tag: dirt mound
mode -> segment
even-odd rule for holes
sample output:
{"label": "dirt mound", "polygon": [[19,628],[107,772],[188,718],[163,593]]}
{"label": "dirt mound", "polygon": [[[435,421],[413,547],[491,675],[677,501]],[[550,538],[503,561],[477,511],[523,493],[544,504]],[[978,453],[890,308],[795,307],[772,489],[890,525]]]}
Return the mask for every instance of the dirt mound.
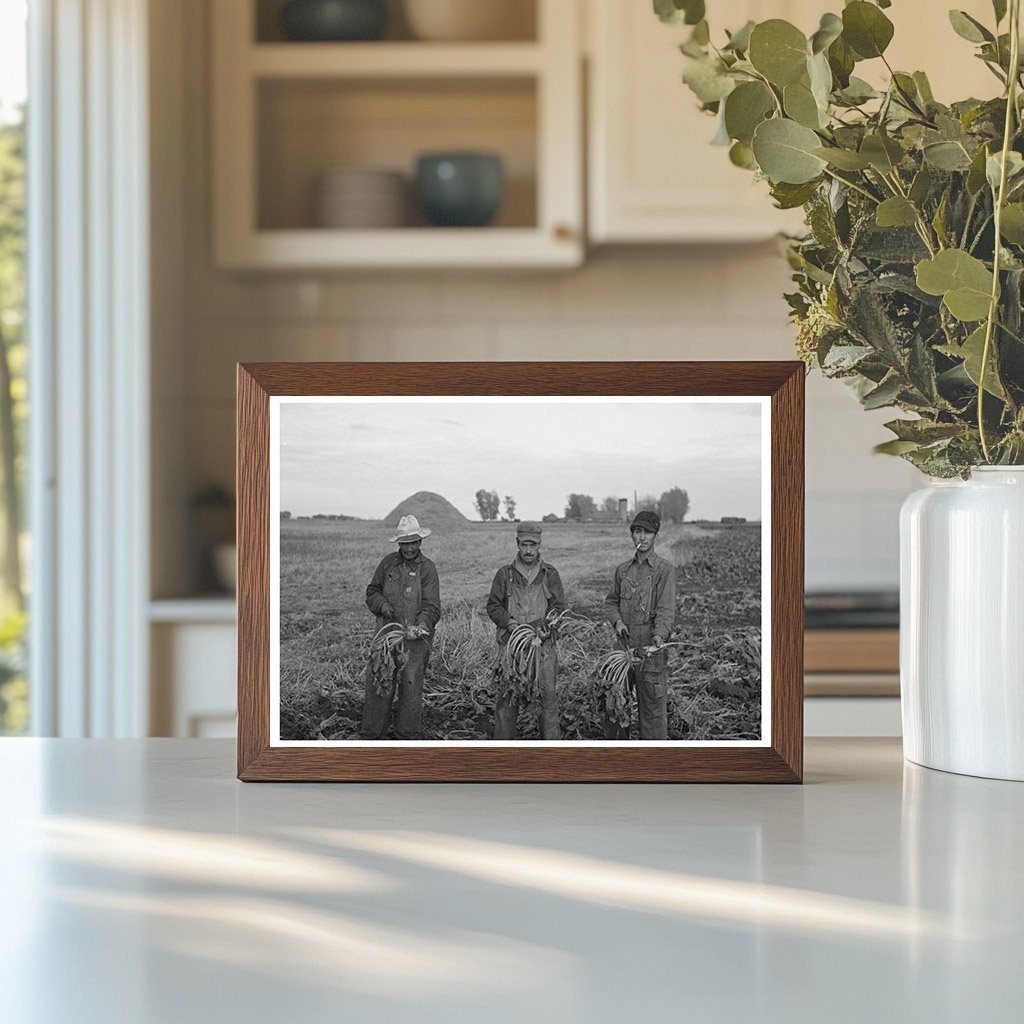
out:
{"label": "dirt mound", "polygon": [[405,515],[415,515],[422,526],[434,529],[440,526],[456,526],[468,523],[467,519],[452,503],[437,493],[426,491],[420,491],[401,501],[385,518],[384,523],[390,527],[397,527],[400,518]]}

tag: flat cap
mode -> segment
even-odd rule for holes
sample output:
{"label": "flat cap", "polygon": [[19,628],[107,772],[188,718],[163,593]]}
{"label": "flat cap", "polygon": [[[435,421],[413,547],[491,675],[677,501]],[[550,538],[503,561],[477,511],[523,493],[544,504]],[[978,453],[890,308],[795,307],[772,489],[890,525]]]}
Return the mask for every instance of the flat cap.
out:
{"label": "flat cap", "polygon": [[630,525],[630,530],[639,527],[643,529],[656,534],[660,531],[661,520],[657,513],[649,510],[643,510],[636,515]]}
{"label": "flat cap", "polygon": [[539,523],[531,521],[526,521],[518,524],[516,532],[517,538],[529,537],[540,538],[542,534],[542,528]]}

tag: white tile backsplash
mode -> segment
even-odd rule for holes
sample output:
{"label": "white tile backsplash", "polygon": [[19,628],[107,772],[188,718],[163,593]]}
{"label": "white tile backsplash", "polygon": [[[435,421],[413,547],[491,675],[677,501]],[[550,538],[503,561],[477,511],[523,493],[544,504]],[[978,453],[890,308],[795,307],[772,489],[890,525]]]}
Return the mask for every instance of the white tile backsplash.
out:
{"label": "white tile backsplash", "polygon": [[[780,294],[789,286],[786,266],[770,247],[711,246],[601,252],[587,265],[570,273],[388,272],[293,278],[284,275],[234,279],[211,269],[198,252],[190,272],[186,324],[190,371],[186,382],[190,462],[199,483],[232,476],[234,367],[236,360],[428,360],[793,359],[793,335]],[[915,470],[899,460],[873,455],[872,446],[885,438],[886,411],[866,415],[842,385],[811,375],[807,382],[807,583],[813,589],[894,587],[897,582],[898,508],[906,494],[920,483]]]}

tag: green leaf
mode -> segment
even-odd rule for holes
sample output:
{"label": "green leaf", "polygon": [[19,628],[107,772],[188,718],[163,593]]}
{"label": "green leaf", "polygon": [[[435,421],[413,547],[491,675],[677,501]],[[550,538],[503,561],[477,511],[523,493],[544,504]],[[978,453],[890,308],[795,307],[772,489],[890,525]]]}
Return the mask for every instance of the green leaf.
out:
{"label": "green leaf", "polygon": [[968,170],[971,165],[971,158],[959,142],[942,140],[925,144],[922,148],[922,155],[927,162],[939,170],[954,171]]}
{"label": "green leaf", "polygon": [[904,152],[900,144],[893,139],[879,134],[870,134],[865,136],[862,142],[860,152],[869,162],[872,167],[884,173],[890,173],[894,171],[904,156]]}
{"label": "green leaf", "polygon": [[923,418],[916,420],[896,420],[886,423],[885,427],[895,434],[899,440],[912,441],[922,444],[927,444],[957,436],[963,429],[960,424],[952,423],[941,423]]}
{"label": "green leaf", "polygon": [[819,108],[816,100],[811,91],[809,82],[804,81],[786,86],[783,90],[783,105],[786,115],[797,123],[811,129],[817,129],[824,126],[822,112]]}
{"label": "green leaf", "polygon": [[695,25],[705,17],[705,0],[653,0],[654,13],[665,23]]}
{"label": "green leaf", "polygon": [[892,440],[875,445],[873,449],[874,453],[901,456],[909,452],[914,451],[920,447],[919,443],[914,441],[900,440]]}
{"label": "green leaf", "polygon": [[869,84],[856,76],[850,76],[847,86],[842,91],[843,97],[852,103],[859,104],[878,97],[881,94]]}
{"label": "green leaf", "polygon": [[742,28],[730,35],[729,41],[723,49],[745,54],[749,47],[751,33],[756,23],[752,21],[748,21]]}
{"label": "green leaf", "polygon": [[[1008,190],[1012,191],[1016,183],[1024,174],[1024,157],[1012,150],[1006,154],[1006,180]],[[986,162],[986,177],[994,193],[998,188],[1003,165],[1003,155],[1001,151],[990,155]]]}
{"label": "green leaf", "polygon": [[827,164],[814,151],[820,146],[820,140],[814,131],[783,118],[777,118],[759,123],[753,135],[752,148],[760,169],[772,183],[804,184],[818,178]]}
{"label": "green leaf", "polygon": [[986,166],[988,155],[987,147],[982,147],[972,159],[965,184],[970,195],[975,196],[986,185]]}
{"label": "green leaf", "polygon": [[827,52],[829,63],[837,88],[844,89],[850,84],[851,76],[855,66],[855,57],[852,50],[844,41],[842,36],[828,48]]}
{"label": "green leaf", "polygon": [[952,315],[963,322],[972,322],[986,318],[989,310],[992,274],[982,261],[959,249],[946,249],[930,259],[923,260],[916,265],[915,272],[918,287],[929,295],[941,295]]}
{"label": "green leaf", "polygon": [[823,53],[810,58],[807,63],[807,69],[811,92],[822,115],[822,125],[827,124],[827,117],[831,92],[833,87],[833,77],[827,58]]}
{"label": "green leaf", "polygon": [[917,206],[923,204],[929,193],[934,180],[934,176],[927,164],[923,164],[915,176],[908,194],[909,199]]}
{"label": "green leaf", "polygon": [[926,104],[934,103],[934,96],[927,76],[923,71],[918,71],[913,73],[912,77],[917,88],[918,94]]}
{"label": "green leaf", "polygon": [[943,193],[931,223],[941,246],[944,247],[948,245],[949,241],[948,233],[946,229],[946,222],[949,206],[950,193],[947,188]]}
{"label": "green leaf", "polygon": [[1002,211],[1000,229],[1002,238],[1014,244],[1024,246],[1024,203],[1014,203],[1006,206]]}
{"label": "green leaf", "polygon": [[866,169],[871,166],[870,160],[865,156],[855,151],[832,147],[819,147],[813,151],[816,155],[825,160],[831,165],[845,171],[854,171]]}
{"label": "green leaf", "polygon": [[975,19],[965,12],[957,10],[949,10],[949,19],[954,31],[963,38],[973,43],[980,44],[987,41],[993,42],[996,36]]}
{"label": "green leaf", "polygon": [[744,169],[753,171],[758,169],[755,157],[752,150],[749,145],[741,141],[735,141],[731,147],[729,152],[729,156],[731,163]]}
{"label": "green leaf", "polygon": [[821,16],[819,29],[811,36],[811,43],[812,53],[816,55],[822,53],[839,37],[843,30],[843,23],[841,18],[834,14],[826,13]]}
{"label": "green leaf", "polygon": [[704,104],[720,101],[730,94],[736,86],[734,79],[725,71],[717,60],[705,59],[690,59],[684,71],[683,81]]}
{"label": "green leaf", "polygon": [[749,145],[756,127],[775,111],[775,101],[770,89],[761,82],[747,82],[739,84],[725,101],[725,125],[730,137]]}
{"label": "green leaf", "polygon": [[876,6],[863,0],[853,0],[843,10],[843,38],[857,56],[863,59],[880,57],[891,42],[894,32],[893,24]]}
{"label": "green leaf", "polygon": [[779,209],[792,209],[803,206],[816,192],[818,185],[817,180],[797,185],[783,182],[774,185],[771,189],[771,194]]}
{"label": "green leaf", "polygon": [[[981,372],[984,350],[985,325],[981,325],[959,346],[939,346],[937,350],[953,358],[963,360],[963,369],[975,386],[980,386]],[[1005,400],[1005,392],[999,380],[996,364],[996,347],[994,340],[990,343],[989,357],[985,373],[985,391],[998,398]]]}
{"label": "green leaf", "polygon": [[897,402],[902,390],[901,382],[898,376],[894,374],[862,397],[861,402],[866,410],[872,410],[893,405]]}
{"label": "green leaf", "polygon": [[795,26],[781,19],[770,19],[755,26],[752,31],[748,51],[748,58],[755,68],[771,83],[783,87],[796,83],[804,74],[809,54],[807,39]]}
{"label": "green leaf", "polygon": [[916,223],[917,215],[914,207],[910,200],[897,196],[884,200],[875,210],[875,223],[879,228],[910,226]]}

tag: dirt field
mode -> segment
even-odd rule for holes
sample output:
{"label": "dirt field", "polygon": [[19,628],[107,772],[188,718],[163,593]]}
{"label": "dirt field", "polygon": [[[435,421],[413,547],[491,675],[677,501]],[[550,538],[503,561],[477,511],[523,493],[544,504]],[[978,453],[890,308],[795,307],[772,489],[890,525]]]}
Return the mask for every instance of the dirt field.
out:
{"label": "dirt field", "polygon": [[[363,674],[374,621],[364,603],[365,588],[380,558],[395,547],[387,541],[392,532],[380,522],[291,519],[281,524],[281,734],[284,739],[344,739],[357,737],[363,697]],[[678,639],[690,644],[670,655],[669,732],[674,739],[753,739],[760,733],[760,525],[686,524],[662,529],[657,551],[677,565]],[[438,565],[443,609],[426,678],[424,701],[424,738],[490,739],[493,726],[492,672],[496,655],[494,628],[483,609],[495,571],[515,555],[513,524],[470,524],[456,531],[439,530],[424,542],[423,552]],[[611,629],[604,624],[601,606],[609,588],[614,565],[629,556],[632,549],[624,526],[597,524],[545,524],[542,555],[559,570],[575,619],[561,630],[559,688],[564,739],[601,739],[600,723],[591,679],[597,659],[613,647]],[[538,738],[536,713],[524,708],[519,729],[523,738]]]}

